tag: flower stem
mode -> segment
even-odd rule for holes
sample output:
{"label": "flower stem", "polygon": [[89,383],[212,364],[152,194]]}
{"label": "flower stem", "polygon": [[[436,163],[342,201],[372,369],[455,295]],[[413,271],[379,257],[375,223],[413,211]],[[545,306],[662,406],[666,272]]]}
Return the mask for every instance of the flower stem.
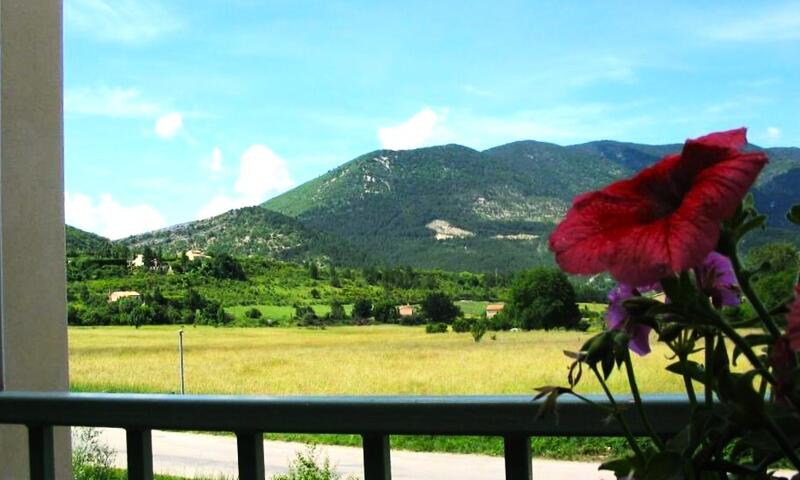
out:
{"label": "flower stem", "polygon": [[691,378],[686,370],[688,363],[688,357],[684,354],[680,354],[679,359],[680,363],[683,365],[684,369],[683,378],[687,394],[690,401],[692,407],[696,407],[697,403],[697,399],[693,384]]}
{"label": "flower stem", "polygon": [[767,310],[755,292],[750,281],[750,275],[744,269],[738,255],[738,249],[734,246],[730,252],[730,259],[741,290],[751,304],[758,315],[767,331],[775,340],[780,337],[781,333]]}
{"label": "flower stem", "polygon": [[774,423],[773,419],[765,415],[765,425],[766,427],[780,446],[787,458],[798,471],[800,471],[800,459],[795,449],[779,427]]}
{"label": "flower stem", "polygon": [[705,356],[705,389],[704,393],[706,406],[711,408],[713,403],[713,350],[714,332],[706,332],[704,336],[705,344],[704,352]]}
{"label": "flower stem", "polygon": [[777,381],[770,371],[766,368],[747,342],[739,335],[737,331],[728,325],[722,318],[715,314],[715,326],[719,328],[742,352],[761,376],[767,380],[773,386],[777,384]]}
{"label": "flower stem", "polygon": [[649,419],[644,410],[643,404],[638,387],[634,373],[633,366],[629,350],[626,347],[624,355],[624,360],[628,379],[632,395],[639,414],[643,424],[648,432],[653,441],[660,450],[664,450],[665,445],[661,438],[656,433],[649,420]]}
{"label": "flower stem", "polygon": [[597,368],[594,364],[591,368],[597,378],[607,397],[613,409],[613,414],[621,426],[629,444],[640,461],[644,463],[646,461],[643,453],[631,431],[630,428],[619,409],[617,403]]}

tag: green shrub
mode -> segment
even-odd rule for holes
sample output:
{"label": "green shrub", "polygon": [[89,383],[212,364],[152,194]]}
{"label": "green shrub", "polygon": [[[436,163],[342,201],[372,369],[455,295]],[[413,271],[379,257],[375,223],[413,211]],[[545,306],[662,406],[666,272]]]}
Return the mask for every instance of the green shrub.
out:
{"label": "green shrub", "polygon": [[245,316],[252,319],[258,319],[262,317],[263,315],[261,311],[257,308],[253,307],[245,312]]}
{"label": "green shrub", "polygon": [[401,316],[399,319],[399,324],[406,326],[414,326],[421,325],[425,324],[425,320],[422,316],[415,314],[405,316]]}
{"label": "green shrub", "polygon": [[483,337],[488,329],[488,321],[485,319],[479,319],[472,322],[470,329],[470,333],[473,339],[476,343],[480,342]]}
{"label": "green shrub", "polygon": [[509,330],[514,327],[514,323],[507,313],[501,311],[494,316],[488,320],[489,324],[489,329],[496,331],[505,331]]}
{"label": "green shrub", "polygon": [[447,324],[439,322],[440,323],[430,323],[426,325],[425,329],[426,333],[446,333],[448,329]]}
{"label": "green shrub", "polygon": [[475,320],[466,318],[458,318],[453,321],[452,328],[453,332],[462,333],[469,332]]}
{"label": "green shrub", "polygon": [[580,314],[576,300],[574,288],[564,273],[554,268],[539,267],[518,273],[511,287],[508,302],[505,310],[515,325],[527,330],[536,329],[569,328],[576,328],[580,320]]}
{"label": "green shrub", "polygon": [[100,441],[100,431],[94,428],[82,427],[73,427],[72,432],[72,442],[73,446],[72,457],[72,467],[74,480],[111,480],[116,478],[115,471],[113,467],[114,453],[112,449]]}
{"label": "green shrub", "polygon": [[284,475],[274,475],[271,480],[351,480],[352,476],[344,477],[331,466],[329,461],[326,456],[321,461],[315,447],[308,447],[305,452],[300,452],[296,454],[295,458],[289,466],[289,472]]}
{"label": "green shrub", "polygon": [[381,323],[397,323],[399,318],[399,312],[394,302],[388,301],[379,301],[373,307],[373,314],[376,322]]}
{"label": "green shrub", "polygon": [[365,298],[360,298],[355,301],[352,312],[352,317],[355,319],[369,319],[372,315],[372,311],[373,307],[372,303],[369,299]]}
{"label": "green shrub", "polygon": [[421,305],[422,316],[426,318],[429,322],[451,324],[457,318],[463,315],[461,309],[453,303],[452,299],[447,295],[441,292],[432,292],[426,296]]}

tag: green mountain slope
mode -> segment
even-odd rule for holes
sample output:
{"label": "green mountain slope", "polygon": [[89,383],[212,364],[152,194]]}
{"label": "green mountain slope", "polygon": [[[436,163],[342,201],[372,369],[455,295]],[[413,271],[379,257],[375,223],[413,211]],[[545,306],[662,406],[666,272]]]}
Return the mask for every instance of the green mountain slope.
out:
{"label": "green mountain slope", "polygon": [[402,151],[379,150],[359,157],[324,175],[265,203],[265,207],[294,217],[310,227],[344,238],[361,250],[368,252],[381,262],[451,270],[506,271],[551,261],[546,245],[546,238],[555,223],[565,212],[572,197],[583,190],[598,187],[629,172],[626,168],[596,155],[577,153],[553,144],[527,141],[506,145],[481,152],[457,145],[450,145]]}
{"label": "green mountain slope", "polygon": [[261,255],[283,260],[299,260],[310,258],[326,257],[337,263],[357,264],[366,260],[364,254],[357,251],[344,241],[333,238],[331,235],[310,229],[291,217],[259,207],[247,207],[230,211],[212,218],[176,225],[171,227],[126,238],[117,241],[134,249],[146,246],[160,248],[166,252],[182,252],[194,247],[207,251],[222,251],[235,255]]}
{"label": "green mountain slope", "polygon": [[[645,145],[604,140],[566,147],[535,141],[519,141],[480,152],[457,144],[401,151],[379,150],[358,157],[259,206],[236,210],[219,216],[125,239],[122,243],[134,248],[149,245],[175,252],[196,246],[202,249],[217,249],[240,255],[264,255],[281,259],[326,257],[343,264],[409,265],[414,267],[477,272],[510,271],[553,262],[547,247],[547,237],[577,195],[620,179],[681,149],[681,145]],[[800,148],[771,148],[766,150],[771,160],[756,191],[757,203],[774,215],[789,202],[800,166]],[[779,221],[770,224],[780,228],[761,233],[758,242],[786,235]]]}
{"label": "green mountain slope", "polygon": [[99,252],[106,252],[111,250],[112,243],[109,239],[68,225],[65,226],[66,238],[66,248],[67,256],[76,256],[84,254],[96,254]]}

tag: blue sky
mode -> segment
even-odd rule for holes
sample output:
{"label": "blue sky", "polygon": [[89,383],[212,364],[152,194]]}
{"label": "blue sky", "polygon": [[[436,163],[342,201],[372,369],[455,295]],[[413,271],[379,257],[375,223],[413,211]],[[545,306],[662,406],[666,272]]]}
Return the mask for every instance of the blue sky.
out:
{"label": "blue sky", "polygon": [[678,142],[716,130],[748,126],[750,141],[765,146],[800,146],[800,2],[642,2],[426,1],[378,2],[218,0],[65,0],[65,146],[67,223],[114,238],[215,214],[236,207],[257,203],[315,177],[360,154],[383,147],[398,149],[455,142],[480,149],[529,138],[566,144],[606,138],[647,143]]}

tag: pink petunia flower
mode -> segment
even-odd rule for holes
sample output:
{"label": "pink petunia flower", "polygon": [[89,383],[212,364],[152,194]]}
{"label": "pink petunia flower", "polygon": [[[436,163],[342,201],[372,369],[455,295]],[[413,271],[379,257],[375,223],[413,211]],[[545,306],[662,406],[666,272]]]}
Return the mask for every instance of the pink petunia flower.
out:
{"label": "pink petunia flower", "polygon": [[625,301],[632,298],[639,297],[644,293],[660,289],[655,285],[646,286],[637,288],[627,284],[619,284],[609,292],[609,306],[606,316],[606,320],[608,328],[614,330],[623,330],[627,332],[630,337],[629,348],[640,356],[650,353],[649,336],[652,329],[646,325],[636,323],[629,321],[629,317],[627,312],[623,305]]}
{"label": "pink petunia flower", "polygon": [[632,285],[646,285],[700,264],[716,246],[721,230],[721,222],[731,216],[767,162],[765,154],[758,152],[739,152],[747,144],[745,128],[712,134],[686,142],[681,153],[668,156],[629,179],[616,182],[601,190],[577,196],[566,216],[550,237],[550,247],[563,271],[576,274],[592,274],[607,271],[620,282]]}
{"label": "pink petunia flower", "polygon": [[736,276],[729,258],[716,252],[712,252],[707,255],[702,264],[694,269],[700,290],[711,299],[713,304],[716,308],[720,308],[724,306],[735,306],[741,304],[740,291]]}
{"label": "pink petunia flower", "polygon": [[790,311],[787,317],[787,325],[786,334],[788,338],[791,349],[796,352],[800,352],[800,285],[797,285],[795,291],[795,299],[790,307]]}

